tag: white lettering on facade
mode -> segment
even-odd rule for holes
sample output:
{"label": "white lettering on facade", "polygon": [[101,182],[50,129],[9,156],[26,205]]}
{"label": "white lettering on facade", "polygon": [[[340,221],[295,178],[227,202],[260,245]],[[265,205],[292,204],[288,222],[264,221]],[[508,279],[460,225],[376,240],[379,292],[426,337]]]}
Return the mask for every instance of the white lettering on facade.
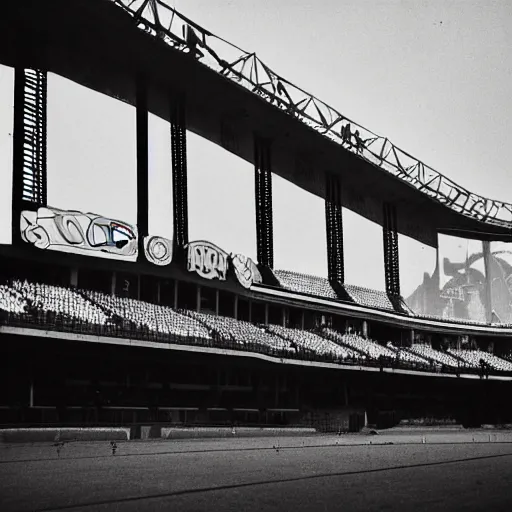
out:
{"label": "white lettering on facade", "polygon": [[206,279],[213,279],[226,280],[228,265],[227,253],[210,242],[200,241],[188,244],[188,271],[197,273],[202,277]]}

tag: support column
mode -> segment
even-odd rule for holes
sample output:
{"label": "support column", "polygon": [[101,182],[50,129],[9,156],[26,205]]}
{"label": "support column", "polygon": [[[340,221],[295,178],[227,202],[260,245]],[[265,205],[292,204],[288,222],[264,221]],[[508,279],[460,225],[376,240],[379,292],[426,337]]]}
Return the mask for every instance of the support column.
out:
{"label": "support column", "polygon": [[396,209],[394,205],[389,203],[384,203],[383,208],[383,232],[384,254],[386,289],[387,294],[395,309],[400,310],[400,297],[399,256],[398,238]]}
{"label": "support column", "polygon": [[239,296],[237,295],[235,295],[234,300],[234,308],[233,312],[235,320],[236,319],[238,319],[238,304]]}
{"label": "support column", "polygon": [[70,271],[70,286],[76,288],[78,287],[78,269],[76,268],[72,268]]}
{"label": "support column", "polygon": [[174,232],[173,242],[176,259],[183,259],[185,255],[185,247],[188,242],[188,198],[187,175],[187,156],[186,133],[185,99],[184,95],[174,95],[170,101],[170,112],[171,134],[173,186],[173,210],[174,214],[173,218]]}
{"label": "support column", "polygon": [[137,224],[139,240],[138,249],[138,261],[145,261],[144,248],[144,237],[149,236],[149,193],[148,160],[148,98],[147,83],[144,78],[139,77],[137,81],[136,98],[136,137],[137,159]]}
{"label": "support column", "polygon": [[271,150],[270,141],[254,135],[255,188],[256,223],[257,241],[257,251],[258,263],[263,266],[272,269],[273,267],[273,222],[272,199],[272,193]]}
{"label": "support column", "polygon": [[29,407],[33,407],[34,405],[34,382],[33,378],[30,379],[29,388]]}
{"label": "support column", "polygon": [[47,75],[45,71],[17,66],[15,70],[14,97],[13,157],[12,217],[12,240],[13,244],[20,242],[20,214],[23,209],[35,210],[40,206],[47,206]]}
{"label": "support column", "polygon": [[328,279],[332,283],[344,284],[344,257],[343,234],[342,206],[341,203],[341,188],[339,178],[326,173],[325,215],[326,219],[327,257],[328,259]]}
{"label": "support column", "polygon": [[492,289],[491,251],[490,245],[490,241],[483,241],[482,244],[484,261],[485,275],[485,285],[484,289],[485,293],[485,305],[484,303],[485,310],[486,322],[491,323],[493,319]]}
{"label": "support column", "polygon": [[174,308],[177,309],[178,307],[178,302],[179,286],[179,282],[178,280],[174,280]]}

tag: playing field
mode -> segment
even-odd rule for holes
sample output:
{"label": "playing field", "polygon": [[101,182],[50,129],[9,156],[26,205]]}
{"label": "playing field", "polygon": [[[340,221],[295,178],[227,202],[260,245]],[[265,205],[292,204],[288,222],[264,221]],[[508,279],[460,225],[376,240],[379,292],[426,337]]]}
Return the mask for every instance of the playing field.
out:
{"label": "playing field", "polygon": [[145,510],[172,511],[231,510],[235,511],[416,510],[469,510],[512,511],[512,435],[481,432],[408,434],[404,432],[374,436],[318,436],[299,438],[265,438],[213,440],[126,442],[118,443],[115,456],[109,442],[69,443],[58,452],[52,444],[0,446],[0,511],[76,510],[97,511],[134,511]]}

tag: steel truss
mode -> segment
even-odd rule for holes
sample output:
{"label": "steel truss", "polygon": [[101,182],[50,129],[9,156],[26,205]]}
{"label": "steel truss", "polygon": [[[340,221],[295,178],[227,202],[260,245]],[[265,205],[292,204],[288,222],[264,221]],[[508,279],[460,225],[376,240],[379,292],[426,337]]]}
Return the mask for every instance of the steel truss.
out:
{"label": "steel truss", "polygon": [[384,170],[442,204],[463,215],[496,226],[512,228],[512,204],[485,198],[469,191],[394,145],[388,138],[380,136],[343,115],[336,110],[277,74],[266,65],[253,53],[249,53],[204,29],[161,0],[110,0],[132,16],[140,29],[181,51],[189,53],[202,63],[260,96],[273,105],[365,160]]}
{"label": "steel truss", "polygon": [[341,197],[341,189],[339,179],[333,175],[326,174],[326,194],[325,203],[326,225],[327,245],[328,267],[328,279],[332,283],[344,284],[344,258],[343,235],[343,227]]}
{"label": "steel truss", "polygon": [[254,141],[255,183],[256,228],[257,234],[257,252],[258,262],[265,267],[273,269],[273,223],[272,194],[271,149],[269,141],[255,136]]}
{"label": "steel truss", "polygon": [[149,145],[148,122],[148,100],[147,85],[144,77],[139,77],[137,84],[136,117],[137,171],[137,225],[139,236],[139,251],[138,256],[140,261],[145,260],[144,251],[144,238],[149,235],[149,167],[148,160]]}
{"label": "steel truss", "polygon": [[172,95],[170,99],[171,110],[170,114],[173,186],[174,238],[174,249],[177,255],[182,255],[186,244],[188,244],[188,198],[187,175],[187,155],[186,132],[185,103],[184,95]]}
{"label": "steel truss", "polygon": [[400,287],[399,264],[399,252],[396,207],[389,203],[384,203],[383,208],[383,233],[384,253],[385,271],[386,291],[391,301],[396,309],[400,303]]}
{"label": "steel truss", "polygon": [[33,207],[46,206],[47,197],[47,72],[36,69],[17,67],[15,71],[14,137],[13,202],[13,208],[17,214],[29,203]]}

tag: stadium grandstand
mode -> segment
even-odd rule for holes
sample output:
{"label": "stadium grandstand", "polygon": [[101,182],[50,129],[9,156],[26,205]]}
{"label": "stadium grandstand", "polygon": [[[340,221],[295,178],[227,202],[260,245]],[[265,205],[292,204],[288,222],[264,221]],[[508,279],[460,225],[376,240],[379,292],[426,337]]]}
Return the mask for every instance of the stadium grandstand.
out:
{"label": "stadium grandstand", "polygon": [[[48,425],[265,425],[312,426],[321,430],[360,430],[364,425],[392,426],[402,419],[432,418],[472,425],[512,421],[507,392],[512,384],[512,267],[502,252],[490,250],[492,240],[509,241],[512,224],[512,205],[483,198],[468,191],[273,72],[255,56],[223,41],[161,1],[96,0],[81,3],[83,25],[59,25],[40,4],[22,0],[12,4],[0,23],[4,45],[0,45],[0,63],[14,69],[14,120],[12,181],[12,243],[0,246],[1,425],[35,426]],[[136,108],[137,192],[137,222],[133,224],[103,215],[65,209],[47,203],[47,74],[56,73]],[[207,241],[188,239],[187,131],[198,133],[254,165],[257,259]],[[325,201],[328,273],[325,278],[273,267],[272,175],[282,176]],[[353,210],[382,228],[385,291],[374,290],[345,282],[342,209]],[[148,116],[150,112],[170,124],[173,209],[173,239],[149,232]],[[398,238],[399,231],[439,251],[438,235],[447,231],[481,241],[482,250],[460,263],[437,257],[437,269],[406,299],[401,295]],[[304,140],[320,155],[317,174],[300,172],[294,162]],[[20,22],[47,42],[42,52],[19,39]],[[243,128],[224,116],[233,104],[243,106]],[[74,19],[73,9],[61,0],[49,0],[63,19]],[[120,43],[133,57],[129,62],[116,59]],[[75,41],[88,41],[87,45],[66,46],[71,30]],[[174,66],[180,73],[161,75],[163,66]],[[209,83],[209,107],[205,107],[203,84]],[[87,37],[92,26],[98,35],[95,42]],[[370,190],[364,187],[365,180],[378,184]],[[418,213],[418,202],[429,214]]]}

